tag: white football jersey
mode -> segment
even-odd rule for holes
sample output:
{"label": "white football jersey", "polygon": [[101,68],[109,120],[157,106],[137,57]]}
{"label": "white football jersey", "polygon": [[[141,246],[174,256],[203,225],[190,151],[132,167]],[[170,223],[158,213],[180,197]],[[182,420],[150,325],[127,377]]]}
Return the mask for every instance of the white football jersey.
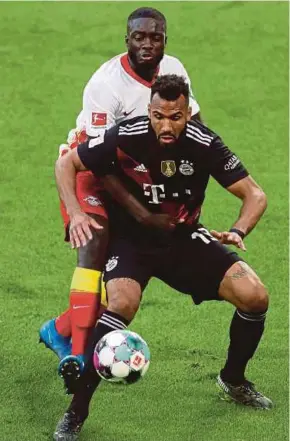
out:
{"label": "white football jersey", "polygon": [[[84,130],[88,135],[93,137],[98,136],[102,137],[106,129],[124,120],[138,116],[147,115],[152,83],[147,82],[136,74],[130,66],[127,53],[114,57],[102,65],[93,75],[85,87],[83,97],[83,109],[77,119],[77,130]],[[159,65],[158,75],[171,74],[183,75],[191,88],[191,85],[189,77],[182,63],[176,58],[165,54]],[[194,98],[191,90],[190,104],[192,111],[192,115],[198,113],[200,109],[198,104]]]}

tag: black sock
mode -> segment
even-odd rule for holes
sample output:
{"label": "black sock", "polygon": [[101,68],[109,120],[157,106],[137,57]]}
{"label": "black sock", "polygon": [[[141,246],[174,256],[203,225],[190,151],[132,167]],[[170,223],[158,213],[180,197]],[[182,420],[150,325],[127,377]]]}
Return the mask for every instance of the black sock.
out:
{"label": "black sock", "polygon": [[85,358],[87,361],[85,369],[79,381],[77,390],[67,411],[74,411],[83,421],[88,415],[90,402],[94,393],[101,381],[101,379],[95,370],[93,363],[93,353],[96,345],[101,338],[108,333],[115,330],[124,330],[130,322],[123,317],[110,311],[105,311],[98,321],[97,325],[94,329],[87,345],[85,353]]}
{"label": "black sock", "polygon": [[236,310],[231,323],[230,330],[230,343],[228,351],[228,357],[225,366],[221,371],[221,379],[235,385],[240,385],[245,379],[245,372],[247,364],[254,354],[257,348],[263,334],[266,315],[266,312],[260,313],[245,313],[239,310]]}
{"label": "black sock", "polygon": [[74,395],[70,405],[67,411],[71,411],[75,412],[78,417],[79,418],[84,421],[87,417],[89,413],[89,406],[94,393],[101,381],[101,377],[95,372],[93,373],[88,371],[84,373],[80,380],[80,383],[77,390]]}
{"label": "black sock", "polygon": [[97,326],[93,330],[90,337],[85,351],[86,369],[90,371],[94,370],[93,363],[93,355],[95,347],[98,342],[103,336],[112,331],[119,330],[123,330],[127,328],[129,321],[123,317],[116,313],[106,310],[102,315],[98,321]]}

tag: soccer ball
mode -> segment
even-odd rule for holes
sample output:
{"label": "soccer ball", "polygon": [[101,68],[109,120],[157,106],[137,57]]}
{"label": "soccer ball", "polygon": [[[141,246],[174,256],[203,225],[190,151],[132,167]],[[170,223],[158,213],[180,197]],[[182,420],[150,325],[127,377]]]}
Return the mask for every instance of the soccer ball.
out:
{"label": "soccer ball", "polygon": [[102,379],[112,382],[121,382],[127,384],[134,383],[144,376],[149,367],[150,361],[150,352],[147,344],[137,333],[126,330],[113,331],[105,335],[97,344],[94,351],[93,359],[94,367]]}

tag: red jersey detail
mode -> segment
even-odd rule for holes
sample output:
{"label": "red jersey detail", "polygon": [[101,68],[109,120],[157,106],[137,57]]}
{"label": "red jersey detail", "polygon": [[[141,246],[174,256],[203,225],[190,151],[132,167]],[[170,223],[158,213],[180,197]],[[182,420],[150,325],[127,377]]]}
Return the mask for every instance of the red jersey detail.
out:
{"label": "red jersey detail", "polygon": [[177,219],[182,220],[185,224],[190,225],[197,220],[199,216],[201,211],[201,207],[200,206],[195,209],[193,213],[190,214],[188,209],[185,206],[185,204],[181,206],[179,211],[177,214]]}
{"label": "red jersey detail", "polygon": [[159,71],[159,65],[156,70],[153,78],[151,82],[149,82],[139,76],[132,68],[129,62],[128,55],[129,54],[126,54],[121,57],[121,64],[125,71],[133,78],[140,83],[144,85],[149,88],[151,88],[154,83]]}
{"label": "red jersey detail", "polygon": [[69,144],[68,145],[69,149],[73,149],[77,147],[78,145],[83,143],[87,141],[88,139],[88,137],[85,130],[79,131],[76,130],[73,134],[72,138],[69,140]]}
{"label": "red jersey detail", "polygon": [[161,207],[162,212],[168,214],[177,220],[183,221],[184,224],[189,225],[193,224],[198,218],[200,214],[201,208],[200,206],[195,209],[193,213],[190,214],[189,211],[184,204],[180,206],[180,203],[172,201],[166,201],[162,202]]}
{"label": "red jersey detail", "polygon": [[123,171],[128,176],[139,185],[143,188],[143,183],[149,184],[153,184],[153,182],[150,175],[148,169],[144,172],[138,172],[137,167],[140,167],[141,164],[136,161],[128,155],[118,147],[117,150],[117,156]]}

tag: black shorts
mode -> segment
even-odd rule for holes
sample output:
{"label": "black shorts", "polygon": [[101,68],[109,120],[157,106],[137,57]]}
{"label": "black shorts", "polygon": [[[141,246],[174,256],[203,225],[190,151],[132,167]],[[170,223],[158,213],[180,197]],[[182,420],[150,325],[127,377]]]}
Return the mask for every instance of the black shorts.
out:
{"label": "black shorts", "polygon": [[117,278],[130,278],[136,280],[144,290],[151,277],[156,277],[178,291],[191,295],[194,302],[198,304],[206,300],[220,300],[218,293],[219,286],[227,270],[236,262],[242,260],[237,254],[218,242],[203,226],[200,224],[183,236],[173,236],[166,246],[158,246],[153,243],[143,243],[133,242],[126,238],[114,238],[110,244],[109,257],[105,267],[104,276],[104,282]]}

